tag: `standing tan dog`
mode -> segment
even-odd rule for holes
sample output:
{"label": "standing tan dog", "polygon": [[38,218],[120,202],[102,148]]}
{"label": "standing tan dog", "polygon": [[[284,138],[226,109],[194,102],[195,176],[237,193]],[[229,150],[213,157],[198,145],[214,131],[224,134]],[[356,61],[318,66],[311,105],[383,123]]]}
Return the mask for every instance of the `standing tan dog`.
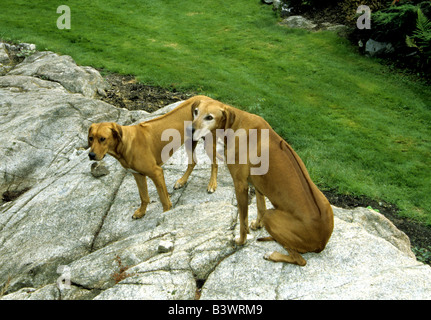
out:
{"label": "standing tan dog", "polygon": [[[163,134],[169,130],[179,133],[181,141],[172,151],[169,156],[184,143],[184,121],[192,121],[192,106],[194,102],[210,99],[204,96],[196,96],[187,100],[170,112],[154,119],[131,126],[122,126],[112,122],[93,124],[89,127],[88,141],[90,148],[89,156],[90,160],[101,161],[107,153],[117,159],[123,167],[132,171],[138,187],[142,206],[134,212],[133,219],[144,217],[149,200],[146,177],[148,176],[154,183],[163,206],[164,211],[170,210],[172,206],[165,183],[163,170],[161,166],[163,162],[163,149],[170,141],[162,141]],[[187,171],[175,184],[174,189],[183,188],[196,164],[193,154],[197,141],[193,141],[191,150],[186,147],[189,160]],[[212,155],[212,165],[210,181],[207,188],[208,192],[214,192],[217,186],[217,165],[215,160],[216,154],[215,150],[216,144],[214,143]]]}
{"label": "standing tan dog", "polygon": [[[282,254],[276,251],[265,255],[266,259],[276,262],[285,262],[305,266],[306,260],[299,254],[307,252],[319,252],[324,249],[333,231],[333,211],[328,201],[312,181],[302,161],[294,151],[270,126],[265,120],[258,116],[237,109],[214,100],[205,100],[194,104],[193,136],[193,140],[198,140],[208,132],[223,128],[225,139],[225,155],[227,159],[227,165],[233,179],[238,205],[240,221],[240,236],[236,240],[236,245],[243,245],[249,232],[248,223],[248,181],[255,186],[258,212],[257,219],[250,224],[251,228],[256,229],[264,226],[271,236],[258,240],[263,241],[275,240],[288,251],[289,255]],[[265,160],[262,156],[266,152],[268,156],[265,171],[253,175],[253,170],[257,169],[258,164],[256,160],[258,156]],[[274,209],[266,210],[265,196],[273,203]],[[241,148],[247,152],[245,161],[241,161]],[[248,150],[238,145],[241,140],[249,146]],[[252,132],[256,141],[253,145]],[[263,139],[265,133],[268,139]]]}

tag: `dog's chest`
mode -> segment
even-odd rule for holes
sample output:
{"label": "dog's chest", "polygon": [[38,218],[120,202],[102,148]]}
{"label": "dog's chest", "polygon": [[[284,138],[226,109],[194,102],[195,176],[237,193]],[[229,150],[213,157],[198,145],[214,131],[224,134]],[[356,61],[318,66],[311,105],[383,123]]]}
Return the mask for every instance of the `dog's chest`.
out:
{"label": "dog's chest", "polygon": [[126,168],[124,169],[130,173],[140,174],[140,173],[130,168]]}
{"label": "dog's chest", "polygon": [[124,163],[120,161],[121,164],[126,171],[130,173],[137,174],[141,174],[141,173],[129,167],[127,163]]}
{"label": "dog's chest", "polygon": [[130,173],[138,174],[142,174],[139,172],[138,172],[135,170],[131,168],[130,168],[128,163],[122,159],[119,159],[117,158],[120,163],[125,170]]}

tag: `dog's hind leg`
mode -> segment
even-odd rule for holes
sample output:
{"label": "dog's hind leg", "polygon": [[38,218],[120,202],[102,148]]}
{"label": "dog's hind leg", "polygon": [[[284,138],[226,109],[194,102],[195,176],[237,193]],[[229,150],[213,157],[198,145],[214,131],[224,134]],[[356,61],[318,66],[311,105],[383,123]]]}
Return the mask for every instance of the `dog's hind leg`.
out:
{"label": "dog's hind leg", "polygon": [[300,265],[300,266],[304,266],[306,265],[306,261],[298,252],[286,248],[287,251],[288,249],[289,255],[286,255],[275,251],[271,253],[267,253],[264,257],[266,259],[275,262],[282,262]]}
{"label": "dog's hind leg", "polygon": [[257,219],[252,221],[250,225],[251,230],[256,230],[263,227],[263,216],[266,210],[266,204],[264,195],[257,190],[256,189],[256,194],[257,214]]}
{"label": "dog's hind leg", "polygon": [[163,211],[167,211],[171,209],[172,208],[172,204],[166,187],[163,170],[160,166],[155,166],[152,171],[151,177],[149,174],[149,176],[153,181],[155,185],[161,202],[163,206]]}
{"label": "dog's hind leg", "polygon": [[308,232],[303,221],[297,220],[290,214],[284,211],[275,209],[266,210],[266,211],[263,217],[263,221],[265,228],[274,240],[283,246],[288,251],[289,255],[282,254],[276,251],[266,254],[265,259],[276,262],[283,262],[305,266],[307,261],[300,255],[298,251],[303,252],[307,252],[306,247],[308,246],[304,240],[304,237]]}
{"label": "dog's hind leg", "polygon": [[148,193],[147,185],[146,176],[137,173],[133,173],[133,175],[137,184],[140,196],[141,202],[141,207],[136,210],[132,218],[134,219],[138,219],[144,216],[146,211],[147,206],[150,201]]}

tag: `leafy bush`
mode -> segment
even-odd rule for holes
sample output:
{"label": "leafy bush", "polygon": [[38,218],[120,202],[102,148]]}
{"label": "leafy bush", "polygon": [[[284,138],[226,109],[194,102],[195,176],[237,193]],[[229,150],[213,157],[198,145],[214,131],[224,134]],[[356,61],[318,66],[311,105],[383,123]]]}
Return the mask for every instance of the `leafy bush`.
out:
{"label": "leafy bush", "polygon": [[371,12],[375,12],[383,8],[387,7],[387,1],[383,0],[347,0],[343,1],[339,1],[340,14],[343,16],[347,24],[351,24],[356,25],[357,15],[356,11],[359,6],[364,5],[368,6],[371,10]]}
{"label": "leafy bush", "polygon": [[290,8],[294,8],[294,12],[295,14],[299,14],[315,9],[319,9],[331,7],[336,7],[340,1],[341,0],[282,0],[283,5],[286,7]]}
{"label": "leafy bush", "polygon": [[361,5],[368,5],[372,10],[376,10],[385,7],[387,4],[388,0],[283,0],[281,1],[291,7],[306,7],[321,8],[334,7],[347,8],[352,9],[356,11],[356,8]]}
{"label": "leafy bush", "polygon": [[[377,41],[391,43],[395,49],[393,53],[386,56],[397,65],[401,67],[410,69],[426,77],[430,77],[431,65],[430,32],[431,24],[429,21],[431,17],[431,1],[402,1],[392,6],[392,1],[362,0],[346,0],[340,2],[340,6],[346,13],[345,22],[352,27],[349,37],[352,43],[356,44],[361,41],[364,45],[370,39]],[[359,3],[369,5],[371,10],[371,29],[360,29],[356,28],[356,22],[358,15],[352,16],[347,14]]]}
{"label": "leafy bush", "polygon": [[429,247],[421,248],[417,247],[413,247],[412,250],[416,256],[417,260],[421,261],[421,262],[430,264],[431,262],[431,246],[427,246]]}
{"label": "leafy bush", "polygon": [[368,36],[377,41],[390,42],[396,49],[393,57],[400,65],[411,68],[424,75],[428,75],[431,67],[431,24],[429,17],[431,14],[431,1],[427,1],[414,4],[407,3],[383,9],[372,14],[372,30]]}
{"label": "leafy bush", "polygon": [[[426,76],[430,76],[431,70],[431,0],[401,0],[396,3],[392,0],[282,0],[284,7],[293,8],[290,14],[310,14],[319,20],[327,16],[329,20],[348,25],[351,31],[349,38],[355,44],[362,42],[364,45],[370,38],[376,41],[391,43],[395,50],[390,57],[397,65],[412,69],[416,72]],[[358,18],[357,9],[360,5],[367,5],[371,10],[371,29],[358,29],[355,24]]]}
{"label": "leafy bush", "polygon": [[417,6],[409,4],[398,6],[394,6],[374,12],[373,11],[371,16],[372,26],[372,38],[377,41],[391,42],[394,46],[404,45],[406,36],[414,30],[417,12]]}
{"label": "leafy bush", "polygon": [[322,7],[326,7],[337,3],[341,1],[339,0],[284,0],[283,2],[290,4],[292,6],[307,6]]}
{"label": "leafy bush", "polygon": [[406,42],[407,46],[412,47],[417,49],[419,53],[420,63],[422,63],[424,67],[428,65],[429,67],[431,60],[431,22],[423,13],[419,8],[417,14],[416,29],[411,37],[407,35],[406,38]]}

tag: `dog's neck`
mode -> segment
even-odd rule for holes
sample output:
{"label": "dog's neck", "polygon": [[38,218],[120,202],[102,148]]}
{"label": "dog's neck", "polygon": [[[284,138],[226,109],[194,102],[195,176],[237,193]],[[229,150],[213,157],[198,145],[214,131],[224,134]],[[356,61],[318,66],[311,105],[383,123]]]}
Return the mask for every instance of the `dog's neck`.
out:
{"label": "dog's neck", "polygon": [[123,153],[124,155],[125,150],[125,146],[122,141],[124,138],[126,142],[129,137],[128,138],[128,133],[127,126],[122,126],[122,138],[118,142],[114,149],[115,150],[110,150],[109,149],[108,154],[112,156],[116,159],[121,163],[123,167],[127,168],[130,166],[124,160]]}

